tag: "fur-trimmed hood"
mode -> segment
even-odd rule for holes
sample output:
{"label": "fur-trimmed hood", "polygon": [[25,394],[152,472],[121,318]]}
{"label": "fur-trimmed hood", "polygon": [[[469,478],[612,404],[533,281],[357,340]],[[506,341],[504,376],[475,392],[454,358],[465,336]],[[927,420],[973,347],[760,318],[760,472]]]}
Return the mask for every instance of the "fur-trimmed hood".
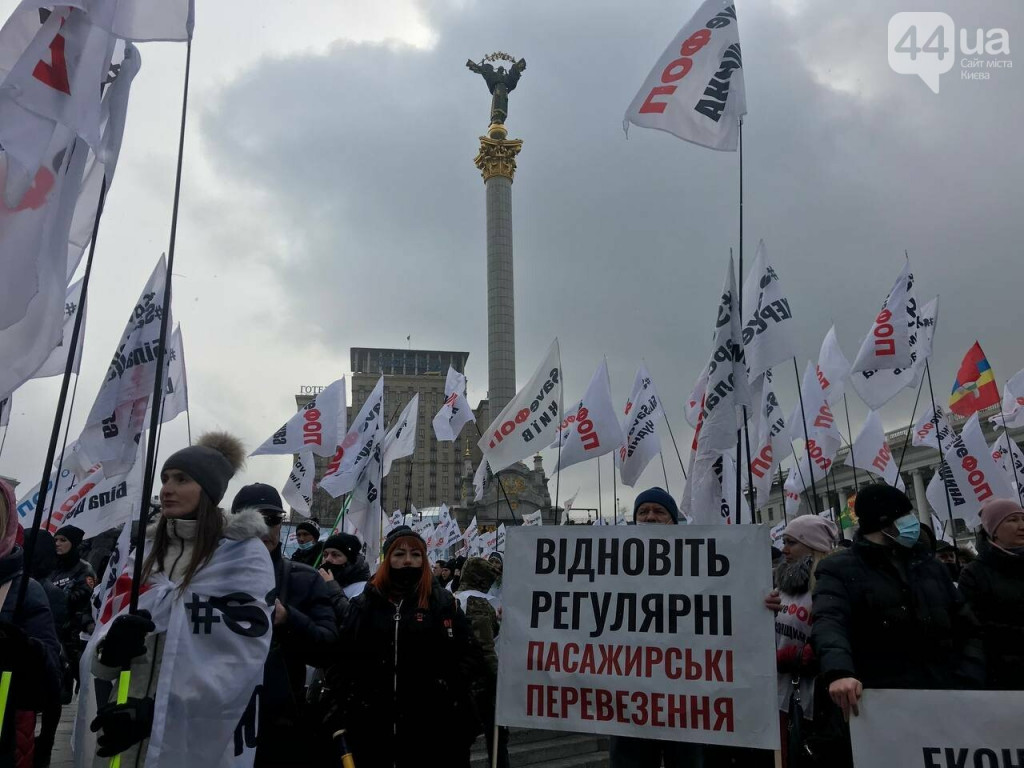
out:
{"label": "fur-trimmed hood", "polygon": [[261,512],[257,507],[246,507],[233,514],[222,510],[225,520],[223,537],[232,540],[243,540],[251,538],[263,538],[269,531]]}

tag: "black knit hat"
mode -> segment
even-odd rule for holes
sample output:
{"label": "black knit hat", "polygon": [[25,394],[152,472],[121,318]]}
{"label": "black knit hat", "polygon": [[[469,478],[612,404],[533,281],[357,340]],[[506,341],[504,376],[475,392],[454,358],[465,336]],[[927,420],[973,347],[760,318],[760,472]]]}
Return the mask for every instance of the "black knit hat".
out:
{"label": "black knit hat", "polygon": [[255,483],[243,487],[235,496],[231,505],[231,513],[236,513],[246,508],[255,508],[262,512],[271,511],[284,515],[280,494],[274,487],[263,483]]}
{"label": "black knit hat", "polygon": [[854,507],[861,533],[870,533],[877,532],[890,525],[897,519],[912,512],[913,506],[906,494],[894,487],[883,483],[875,483],[860,489],[857,494]]}
{"label": "black knit hat", "polygon": [[390,549],[398,539],[409,536],[417,538],[426,546],[426,543],[421,536],[410,527],[405,525],[400,525],[391,530],[386,537],[382,547],[382,553],[386,558]]}
{"label": "black knit hat", "polygon": [[54,536],[61,536],[65,538],[71,543],[73,548],[77,548],[82,542],[84,538],[84,531],[73,525],[66,525],[55,531]]}
{"label": "black knit hat", "polygon": [[642,505],[646,503],[652,503],[660,505],[671,515],[673,523],[678,523],[679,514],[678,506],[672,496],[666,491],[659,487],[653,487],[646,490],[637,496],[634,503],[633,519],[635,523],[637,512]]}
{"label": "black knit hat", "polygon": [[324,550],[330,549],[334,549],[342,552],[350,563],[355,563],[362,550],[362,544],[356,536],[348,533],[337,533],[327,538],[324,543]]}
{"label": "black knit hat", "polygon": [[226,433],[218,432],[204,434],[195,445],[178,451],[170,456],[164,463],[162,471],[177,470],[181,471],[197,482],[213,504],[220,505],[231,479],[244,462],[245,449],[237,439]]}
{"label": "black knit hat", "polygon": [[316,540],[318,540],[320,536],[320,529],[317,523],[312,520],[304,520],[297,524],[295,530],[296,533],[303,531],[308,533]]}

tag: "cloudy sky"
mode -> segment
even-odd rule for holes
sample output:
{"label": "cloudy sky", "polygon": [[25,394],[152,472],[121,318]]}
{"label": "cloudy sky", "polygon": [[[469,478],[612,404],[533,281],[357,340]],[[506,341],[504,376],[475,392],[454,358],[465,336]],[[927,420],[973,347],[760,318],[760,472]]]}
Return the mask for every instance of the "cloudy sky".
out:
{"label": "cloudy sky", "polygon": [[[637,128],[624,138],[621,116],[665,46],[700,4],[696,0],[615,2],[438,0],[198,0],[175,279],[175,318],[183,323],[194,433],[224,427],[255,447],[287,418],[300,384],[326,384],[347,372],[351,346],[413,347],[467,351],[470,401],[486,396],[485,220],[483,183],[472,161],[489,116],[489,93],[463,63],[499,49],[527,58],[528,68],[510,100],[509,135],[525,140],[513,189],[518,380],[525,383],[553,337],[560,339],[568,399],[579,396],[603,354],[608,357],[614,397],[624,403],[638,362],[646,360],[683,447],[692,437],[682,418],[683,402],[706,359],[729,248],[738,248],[738,158]],[[1019,140],[1024,109],[1024,6],[1015,0],[927,3],[927,10],[947,11],[972,47],[976,30],[1007,29],[1014,68],[993,70],[988,81],[961,80],[961,52],[935,95],[919,78],[892,72],[886,58],[888,19],[909,4],[886,0],[851,5],[833,0],[738,0],[749,116],[744,124],[745,251],[749,264],[757,240],[764,237],[799,323],[800,350],[810,358],[832,321],[851,360],[909,251],[921,300],[943,297],[932,368],[944,398],[962,354],[979,339],[1001,383],[1024,365],[1019,329],[1024,223],[1019,211],[1024,159]],[[184,46],[146,43],[129,111],[124,148],[99,236],[83,368],[71,428],[77,435],[136,296],[168,242]],[[33,485],[40,474],[60,380],[32,381],[18,392],[0,473]],[[598,506],[594,462],[564,472],[562,498],[582,487],[576,506]],[[260,480],[282,485],[289,469],[286,458],[256,457],[233,485]],[[906,392],[882,410],[887,429],[905,425],[915,398]],[[682,477],[667,437],[663,440],[670,490],[679,496]],[[164,453],[185,444],[184,416],[163,431]],[[796,395],[792,371],[783,370],[779,394],[787,413]],[[610,458],[603,462],[605,513],[611,513]],[[637,487],[665,482],[655,460]],[[867,409],[853,397],[850,404],[855,433]],[[17,4],[0,0],[4,18]]]}

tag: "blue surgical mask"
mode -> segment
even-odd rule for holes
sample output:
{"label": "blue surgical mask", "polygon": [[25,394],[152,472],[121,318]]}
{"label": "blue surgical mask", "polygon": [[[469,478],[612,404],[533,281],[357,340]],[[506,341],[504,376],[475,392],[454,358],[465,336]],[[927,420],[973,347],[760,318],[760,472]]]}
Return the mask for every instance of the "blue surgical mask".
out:
{"label": "blue surgical mask", "polygon": [[898,533],[896,537],[886,534],[887,536],[898,544],[906,548],[911,548],[918,542],[920,535],[920,522],[917,516],[913,514],[908,514],[895,519],[894,524]]}
{"label": "blue surgical mask", "polygon": [[310,541],[298,544],[298,550],[308,551],[314,546],[315,542],[313,541]]}

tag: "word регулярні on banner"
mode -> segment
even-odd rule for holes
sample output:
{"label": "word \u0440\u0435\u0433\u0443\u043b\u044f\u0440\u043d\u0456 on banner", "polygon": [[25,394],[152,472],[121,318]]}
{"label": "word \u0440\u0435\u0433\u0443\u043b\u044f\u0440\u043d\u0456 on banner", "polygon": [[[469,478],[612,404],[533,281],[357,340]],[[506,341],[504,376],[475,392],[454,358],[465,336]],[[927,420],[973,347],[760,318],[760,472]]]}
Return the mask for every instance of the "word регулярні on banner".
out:
{"label": "word \u0440\u0435\u0433\u0443\u043b\u044f\u0440\u043d\u0456 on banner", "polygon": [[506,581],[518,586],[505,596],[499,654],[498,722],[503,725],[774,749],[779,747],[773,618],[762,602],[771,589],[769,530],[763,526],[579,527],[572,529],[518,527],[508,531],[505,559]]}

